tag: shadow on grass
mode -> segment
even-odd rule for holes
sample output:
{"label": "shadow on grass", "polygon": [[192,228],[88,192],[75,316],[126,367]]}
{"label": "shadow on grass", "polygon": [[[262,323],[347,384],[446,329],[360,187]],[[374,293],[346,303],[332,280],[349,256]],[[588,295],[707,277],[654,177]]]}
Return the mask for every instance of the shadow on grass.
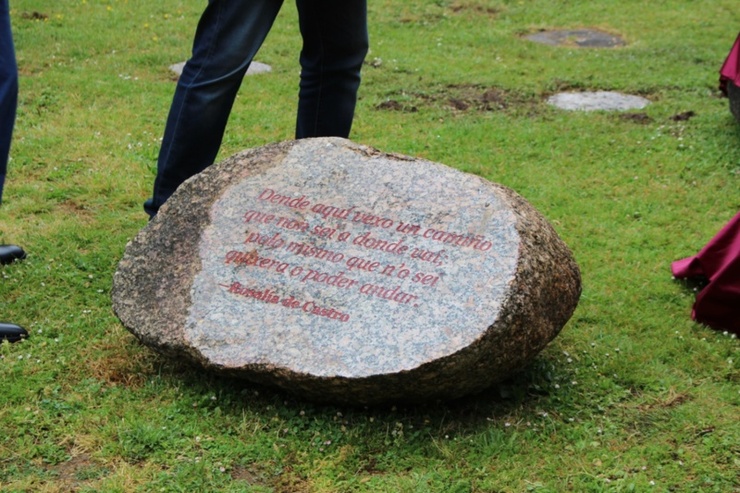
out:
{"label": "shadow on grass", "polygon": [[499,421],[513,414],[526,414],[535,413],[551,395],[553,375],[559,363],[541,354],[526,367],[507,378],[478,393],[452,400],[435,400],[427,402],[392,402],[371,406],[352,406],[308,401],[279,388],[265,386],[241,379],[213,374],[189,362],[177,361],[148,350],[145,361],[139,363],[136,372],[141,372],[143,367],[148,367],[148,372],[138,374],[146,379],[147,375],[161,379],[165,385],[177,387],[192,400],[198,400],[208,407],[207,395],[218,405],[220,412],[237,417],[246,413],[258,416],[268,409],[287,418],[297,414],[328,422],[337,422],[336,416],[342,417],[338,424],[346,424],[350,421],[403,422],[448,433],[471,433],[490,426],[492,421]]}

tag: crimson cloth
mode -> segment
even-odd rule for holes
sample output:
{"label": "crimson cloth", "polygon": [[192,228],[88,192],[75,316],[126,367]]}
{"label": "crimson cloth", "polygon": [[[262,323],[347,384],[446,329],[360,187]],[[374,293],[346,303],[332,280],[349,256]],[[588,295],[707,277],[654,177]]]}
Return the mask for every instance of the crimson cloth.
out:
{"label": "crimson cloth", "polygon": [[716,329],[729,331],[740,335],[740,213],[737,213],[697,255],[673,262],[670,267],[676,278],[688,278],[705,279],[709,282],[697,295],[692,310],[692,319]]}
{"label": "crimson cloth", "polygon": [[719,86],[724,95],[727,96],[727,82],[733,82],[736,86],[740,86],[740,35],[739,33],[729,53],[720,70],[720,84]]}

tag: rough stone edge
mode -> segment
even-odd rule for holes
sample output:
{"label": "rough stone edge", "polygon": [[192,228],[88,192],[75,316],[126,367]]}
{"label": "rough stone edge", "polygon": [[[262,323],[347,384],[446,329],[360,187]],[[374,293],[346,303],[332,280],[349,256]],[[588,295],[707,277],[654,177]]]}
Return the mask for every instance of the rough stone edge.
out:
{"label": "rough stone edge", "polygon": [[[112,291],[113,310],[123,325],[143,343],[168,356],[176,357],[184,356],[197,361],[201,357],[184,343],[185,322],[189,311],[192,283],[176,284],[177,279],[194,279],[201,266],[198,243],[175,244],[166,231],[176,229],[184,231],[183,237],[198,238],[210,222],[209,212],[213,204],[230,184],[269,169],[275,159],[287,154],[294,142],[283,142],[259,148],[250,149],[237,154],[193,177],[182,186],[192,186],[199,182],[206,185],[202,195],[186,206],[195,213],[184,215],[173,215],[169,213],[169,204],[177,201],[182,192],[178,189],[152,220],[127,245],[123,256],[114,275]],[[137,279],[162,280],[157,290],[136,291],[136,297],[125,299],[119,294],[125,285],[134,283]],[[144,255],[152,256],[157,255],[168,257],[141,264],[136,260]],[[165,297],[182,301],[178,303],[169,303],[169,310],[158,302]],[[154,265],[167,268],[167,273],[153,271]],[[221,168],[228,168],[228,172],[219,175],[214,172]]]}

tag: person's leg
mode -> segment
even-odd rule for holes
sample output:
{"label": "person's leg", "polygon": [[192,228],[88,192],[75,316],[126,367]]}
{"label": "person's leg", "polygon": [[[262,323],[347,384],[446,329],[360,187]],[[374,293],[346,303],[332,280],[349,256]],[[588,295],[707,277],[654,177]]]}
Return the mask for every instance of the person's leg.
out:
{"label": "person's leg", "polygon": [[[8,0],[0,0],[0,204],[2,200],[2,196],[13,129],[16,115],[18,87],[18,74],[11,29]],[[0,323],[0,341],[16,342],[28,336],[27,331],[18,325],[10,323]],[[24,258],[26,255],[22,248],[14,245],[0,245],[0,264],[4,265]]]}
{"label": "person's leg", "polygon": [[[9,154],[16,114],[18,90],[18,73],[10,23],[8,0],[0,0],[0,202],[1,204]],[[20,246],[0,244],[0,265],[4,265],[27,257],[24,251]]]}
{"label": "person's leg", "polygon": [[145,204],[145,209],[150,216],[154,216],[160,207],[172,194],[181,183],[211,165],[215,160],[235,97],[250,63],[270,30],[284,0],[210,0],[200,20],[195,36],[191,58],[187,62],[179,79],[168,117],[158,160],[158,168],[152,196]]}
{"label": "person's leg", "polygon": [[303,44],[300,60],[302,66],[296,131],[296,138],[327,136],[348,137],[351,129],[360,81],[361,67],[368,50],[367,7],[366,0],[296,0]]}
{"label": "person's leg", "polygon": [[13,129],[16,115],[18,87],[18,75],[10,22],[8,0],[0,0],[0,204],[2,200],[2,196]]}

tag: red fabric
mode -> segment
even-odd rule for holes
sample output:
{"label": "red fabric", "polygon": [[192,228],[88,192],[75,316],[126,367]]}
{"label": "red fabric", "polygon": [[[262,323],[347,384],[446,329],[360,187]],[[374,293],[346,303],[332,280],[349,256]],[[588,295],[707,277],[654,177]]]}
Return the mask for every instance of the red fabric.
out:
{"label": "red fabric", "polygon": [[728,81],[732,81],[735,85],[740,86],[740,33],[734,43],[731,50],[721,68],[720,73],[720,89],[727,97],[727,91],[726,87]]}
{"label": "red fabric", "polygon": [[698,255],[673,262],[670,267],[676,278],[691,278],[702,277],[710,281],[697,295],[692,311],[692,318],[713,328],[740,334],[740,212],[697,254]]}

